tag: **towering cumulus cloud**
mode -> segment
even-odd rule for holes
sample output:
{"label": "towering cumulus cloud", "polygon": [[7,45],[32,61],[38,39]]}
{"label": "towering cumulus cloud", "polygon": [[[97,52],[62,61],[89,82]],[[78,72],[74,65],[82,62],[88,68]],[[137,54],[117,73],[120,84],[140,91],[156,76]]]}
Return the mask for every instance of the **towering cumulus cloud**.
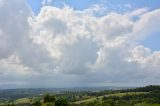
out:
{"label": "towering cumulus cloud", "polygon": [[[157,84],[160,80],[159,76],[160,74],[160,51],[153,51],[152,48],[146,47],[141,43],[142,39],[149,37],[156,33],[160,33],[159,26],[160,28],[160,9],[150,10],[143,8],[121,13],[111,12],[105,12],[104,7],[96,6],[82,10],[75,10],[71,7],[65,6],[62,8],[51,6],[43,6],[38,14],[36,16],[28,5],[25,0],[0,0],[0,87],[52,87],[57,86],[61,87],[68,86],[100,86],[98,85],[132,84],[136,85],[141,84]],[[97,13],[103,11],[103,15],[97,15]],[[51,2],[49,1],[44,1],[45,2]]]}

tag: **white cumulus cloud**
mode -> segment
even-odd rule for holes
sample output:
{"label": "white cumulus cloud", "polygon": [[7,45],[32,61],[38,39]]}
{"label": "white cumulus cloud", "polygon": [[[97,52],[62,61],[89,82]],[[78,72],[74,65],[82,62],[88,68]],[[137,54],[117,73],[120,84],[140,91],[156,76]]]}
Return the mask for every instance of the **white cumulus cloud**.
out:
{"label": "white cumulus cloud", "polygon": [[[33,11],[29,9],[28,4],[23,0],[17,0],[13,1],[7,0],[0,0],[0,53],[0,82],[4,82],[0,86],[6,85],[8,87],[12,87],[16,84],[20,87],[36,87],[34,86],[40,87],[44,86],[36,83],[40,81],[45,83],[45,87],[54,87],[50,84],[59,84],[56,86],[73,86],[118,84],[136,84],[155,83],[156,80],[160,81],[158,77],[159,73],[160,59],[160,51],[152,51],[151,48],[146,47],[140,43],[143,38],[159,32],[159,25],[160,9],[150,10],[143,8],[124,13],[110,12],[105,13],[105,8],[102,8],[96,5],[94,9],[93,7],[83,10],[75,10],[67,6],[60,8],[52,6],[43,6],[37,15],[32,15]],[[44,0],[43,4],[53,2],[50,0]],[[100,16],[95,15],[99,12],[103,12],[104,15]]]}

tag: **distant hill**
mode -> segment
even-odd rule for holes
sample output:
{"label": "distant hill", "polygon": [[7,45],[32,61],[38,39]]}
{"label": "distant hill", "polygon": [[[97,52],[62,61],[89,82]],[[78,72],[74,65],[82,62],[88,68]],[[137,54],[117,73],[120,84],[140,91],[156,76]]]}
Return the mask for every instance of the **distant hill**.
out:
{"label": "distant hill", "polygon": [[56,94],[63,93],[65,91],[77,92],[84,91],[88,91],[95,92],[105,90],[112,90],[110,89],[114,90],[127,89],[127,87],[113,87],[110,86],[106,87],[83,87],[67,88],[28,88],[12,89],[0,89],[0,100],[1,98],[14,99],[27,97],[31,97],[38,96],[45,93],[51,93]]}
{"label": "distant hill", "polygon": [[132,89],[122,90],[122,92],[160,92],[160,85],[148,85],[150,86],[140,87]]}

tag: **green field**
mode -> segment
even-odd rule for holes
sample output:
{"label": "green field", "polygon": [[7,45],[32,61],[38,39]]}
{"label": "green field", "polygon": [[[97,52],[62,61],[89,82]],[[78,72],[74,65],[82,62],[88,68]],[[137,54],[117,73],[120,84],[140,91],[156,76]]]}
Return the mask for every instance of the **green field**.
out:
{"label": "green field", "polygon": [[16,104],[29,103],[32,101],[28,98],[19,98],[21,99],[17,99],[15,102],[15,104]]}
{"label": "green field", "polygon": [[89,102],[90,102],[94,101],[98,99],[103,100],[101,99],[105,96],[107,97],[112,96],[117,96],[121,97],[127,95],[134,95],[145,94],[149,92],[128,92],[126,93],[122,93],[110,94],[106,95],[102,96],[98,96],[98,98],[97,97],[93,97],[89,99],[78,101],[72,103],[75,104],[79,104]]}

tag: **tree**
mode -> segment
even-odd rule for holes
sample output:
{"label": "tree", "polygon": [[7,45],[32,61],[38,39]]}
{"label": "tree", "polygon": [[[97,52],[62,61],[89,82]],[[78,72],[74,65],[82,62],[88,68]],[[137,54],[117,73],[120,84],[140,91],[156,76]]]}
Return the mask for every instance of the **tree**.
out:
{"label": "tree", "polygon": [[51,102],[55,102],[56,98],[55,100],[55,97],[47,94],[47,95],[44,96],[44,103]]}
{"label": "tree", "polygon": [[63,98],[59,98],[61,99],[57,99],[55,102],[55,106],[69,106],[69,104],[67,100]]}
{"label": "tree", "polygon": [[103,96],[102,100],[105,101],[107,100],[107,97],[105,96]]}
{"label": "tree", "polygon": [[38,100],[34,102],[33,105],[34,106],[41,106],[41,102]]}

